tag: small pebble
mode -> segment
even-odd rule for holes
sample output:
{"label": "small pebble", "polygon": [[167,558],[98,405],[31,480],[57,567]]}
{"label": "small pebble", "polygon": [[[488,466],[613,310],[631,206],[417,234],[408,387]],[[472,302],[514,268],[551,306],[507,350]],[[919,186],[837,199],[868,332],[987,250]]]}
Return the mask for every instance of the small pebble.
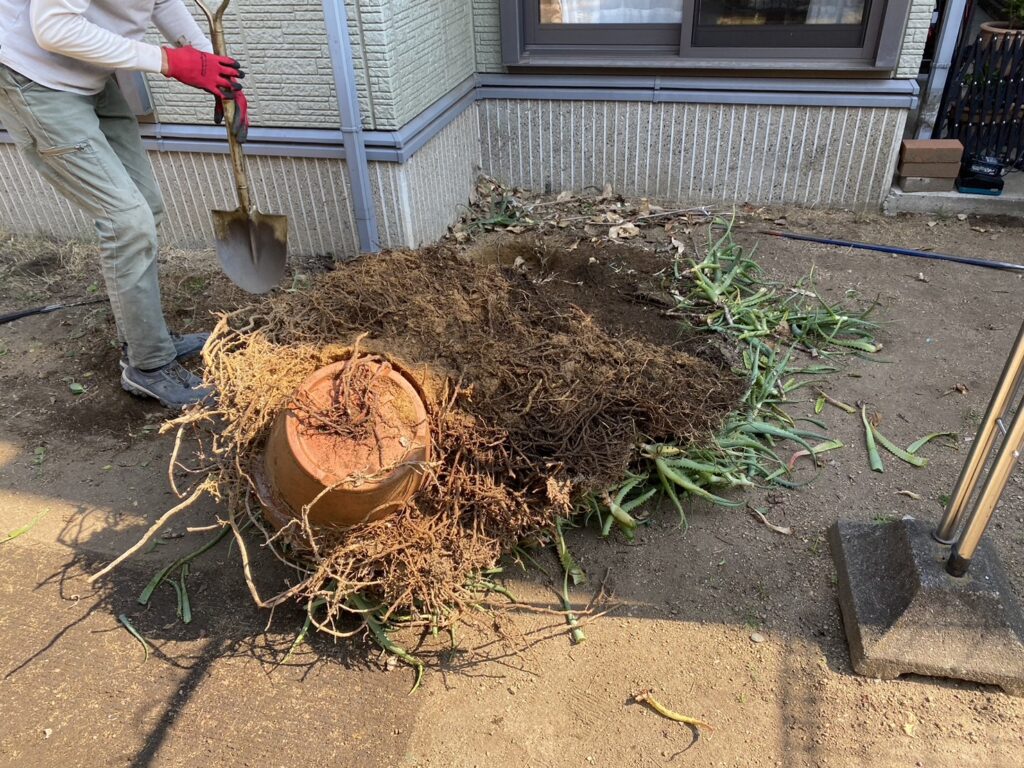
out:
{"label": "small pebble", "polygon": [[44,728],[43,731],[44,739],[47,739],[52,735],[53,731],[51,728]]}
{"label": "small pebble", "polygon": [[755,632],[750,635],[750,640],[754,643],[759,644],[765,642],[766,639],[761,633]]}

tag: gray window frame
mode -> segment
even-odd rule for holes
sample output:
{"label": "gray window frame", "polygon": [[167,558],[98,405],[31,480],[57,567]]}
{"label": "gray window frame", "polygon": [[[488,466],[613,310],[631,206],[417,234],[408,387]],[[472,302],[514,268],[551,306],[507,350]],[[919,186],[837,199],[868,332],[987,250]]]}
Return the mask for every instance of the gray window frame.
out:
{"label": "gray window frame", "polygon": [[580,25],[578,30],[566,29],[566,25],[540,30],[539,12],[531,13],[538,0],[499,0],[503,64],[514,67],[566,68],[687,69],[794,71],[859,71],[890,72],[896,68],[912,0],[872,0],[863,40],[860,48],[814,47],[784,47],[764,48],[694,45],[696,1],[686,0],[678,43],[667,45],[660,39],[657,45],[645,45],[645,26],[655,29],[663,39],[666,25],[600,25]]}

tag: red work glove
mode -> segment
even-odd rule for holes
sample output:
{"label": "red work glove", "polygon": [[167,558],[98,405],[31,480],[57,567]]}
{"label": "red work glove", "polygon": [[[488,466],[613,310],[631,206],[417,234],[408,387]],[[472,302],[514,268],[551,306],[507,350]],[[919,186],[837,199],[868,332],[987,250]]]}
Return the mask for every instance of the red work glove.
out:
{"label": "red work glove", "polygon": [[164,48],[167,62],[166,76],[180,81],[190,86],[204,90],[215,96],[230,95],[233,91],[238,78],[244,77],[244,73],[240,71],[238,62],[232,58],[218,56],[198,50],[192,47]]}
{"label": "red work glove", "polygon": [[[250,122],[249,123],[247,100],[240,86],[236,84],[233,99],[235,106],[234,115],[231,130],[236,139],[240,143],[245,143]],[[214,120],[215,124],[221,125],[224,118],[224,109],[223,98],[216,97]]]}

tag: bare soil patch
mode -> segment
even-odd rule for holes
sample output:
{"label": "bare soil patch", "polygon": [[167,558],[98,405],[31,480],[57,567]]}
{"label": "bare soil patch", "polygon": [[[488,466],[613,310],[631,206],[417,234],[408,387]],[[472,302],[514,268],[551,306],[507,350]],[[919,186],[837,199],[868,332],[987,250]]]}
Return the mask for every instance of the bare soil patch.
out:
{"label": "bare soil patch", "polygon": [[[964,450],[935,449],[925,470],[890,461],[882,475],[869,471],[859,423],[826,411],[829,433],[848,447],[831,453],[815,482],[797,491],[752,492],[748,500],[794,530],[792,537],[773,533],[747,514],[691,504],[688,531],[679,531],[674,515],[656,516],[632,545],[569,531],[568,541],[583,568],[612,592],[622,607],[587,627],[588,642],[571,647],[559,619],[510,614],[500,617],[504,632],[529,641],[518,652],[494,644],[492,631],[459,633],[459,645],[413,697],[407,696],[411,676],[357,645],[350,647],[315,639],[279,668],[302,617],[279,609],[267,633],[268,612],[251,607],[235,549],[220,547],[198,562],[189,579],[195,621],[182,625],[170,586],[162,587],[148,610],[134,600],[154,572],[198,544],[196,535],[171,538],[127,567],[100,593],[85,585],[84,574],[122,551],[171,503],[164,465],[173,443],[153,430],[164,414],[120,392],[114,355],[85,356],[113,339],[108,319],[86,340],[72,338],[92,310],[83,308],[0,327],[0,417],[0,531],[10,530],[49,508],[35,529],[0,549],[3,610],[0,616],[0,764],[155,766],[292,764],[374,766],[827,766],[1015,767],[1024,762],[1024,705],[994,689],[927,678],[875,683],[851,673],[823,532],[839,517],[865,520],[907,514],[935,522],[964,457]],[[770,277],[789,282],[814,268],[819,291],[834,300],[850,292],[879,301],[886,363],[856,360],[822,385],[848,403],[863,399],[884,415],[883,432],[904,445],[928,431],[954,429],[963,441],[972,436],[1020,321],[1021,279],[1004,273],[761,238],[755,232],[783,215],[794,230],[1008,261],[1020,260],[1021,229],[1006,222],[778,210],[744,214],[743,242],[754,245]],[[165,290],[181,331],[210,327],[209,312],[237,307],[238,299],[211,262],[178,273],[172,258],[165,269]],[[1020,597],[1024,582],[1024,485],[1015,476],[989,531]],[[5,310],[81,295],[96,273],[82,270],[56,288],[42,278],[0,283],[0,306]],[[631,693],[652,686],[667,705],[713,723],[715,731],[690,747],[690,733],[627,701]],[[60,378],[70,369],[76,380],[109,399],[108,418],[83,427],[71,421],[77,401]],[[553,610],[559,604],[543,574],[507,566],[505,584],[523,601]],[[157,650],[144,664],[138,644],[116,620],[123,611]],[[172,526],[174,536],[217,513],[212,504]],[[196,297],[176,293],[196,276],[209,283]],[[3,266],[21,258],[4,245]],[[797,413],[813,414],[810,394]],[[283,588],[289,573],[282,571],[271,582]],[[896,494],[911,489],[921,500]]]}

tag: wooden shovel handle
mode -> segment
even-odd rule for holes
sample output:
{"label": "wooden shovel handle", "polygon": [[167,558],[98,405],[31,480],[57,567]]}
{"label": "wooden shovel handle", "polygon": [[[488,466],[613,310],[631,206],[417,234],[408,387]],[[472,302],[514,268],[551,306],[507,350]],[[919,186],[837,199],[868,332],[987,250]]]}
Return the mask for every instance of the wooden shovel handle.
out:
{"label": "wooden shovel handle", "polygon": [[[252,206],[246,166],[243,151],[232,130],[236,106],[232,99],[223,99],[225,122],[237,195],[240,209],[248,215],[252,210]],[[194,0],[209,22],[214,53],[219,56],[229,56],[223,30],[223,17],[231,0],[224,0],[214,12],[201,0]]]}

